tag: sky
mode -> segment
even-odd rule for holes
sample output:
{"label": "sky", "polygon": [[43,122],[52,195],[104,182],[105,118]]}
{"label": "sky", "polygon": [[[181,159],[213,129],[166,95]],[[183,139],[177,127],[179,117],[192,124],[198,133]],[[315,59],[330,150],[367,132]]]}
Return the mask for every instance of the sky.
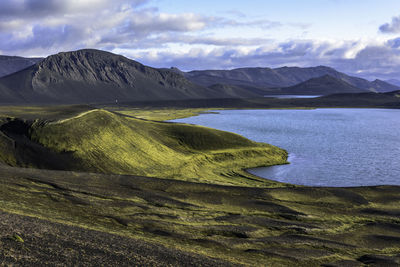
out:
{"label": "sky", "polygon": [[200,1],[182,0],[0,0],[0,54],[30,57],[43,57],[60,52],[88,48],[100,49],[123,55],[147,65],[155,67],[176,67],[185,71],[197,69],[228,69],[244,67],[272,67],[293,66],[306,67],[322,65],[333,67],[340,71],[372,80],[376,78],[385,79],[400,79],[400,0],[239,0],[204,0]]}

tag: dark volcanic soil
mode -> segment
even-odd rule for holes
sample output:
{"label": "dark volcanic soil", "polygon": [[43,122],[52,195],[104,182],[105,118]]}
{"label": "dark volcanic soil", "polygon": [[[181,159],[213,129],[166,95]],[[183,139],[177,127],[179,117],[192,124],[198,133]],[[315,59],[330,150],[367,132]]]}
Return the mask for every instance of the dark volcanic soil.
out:
{"label": "dark volcanic soil", "polygon": [[[38,170],[0,166],[0,209],[8,213],[0,213],[0,264],[35,265],[130,265],[189,266],[242,264],[249,266],[361,266],[368,263],[372,266],[398,266],[400,262],[400,187],[388,186],[349,188],[308,188],[283,185],[278,188],[263,188],[222,186],[146,177]],[[15,233],[25,241],[17,242]],[[28,215],[36,218],[9,214],[11,213]]]}
{"label": "dark volcanic soil", "polygon": [[[0,212],[0,265],[6,265],[53,266],[57,265],[74,266],[153,266],[232,266],[232,264],[222,261],[195,254],[187,253],[166,248],[160,245],[148,243],[143,241],[67,225],[61,224],[24,216]],[[14,235],[20,236],[25,242],[17,241]]]}

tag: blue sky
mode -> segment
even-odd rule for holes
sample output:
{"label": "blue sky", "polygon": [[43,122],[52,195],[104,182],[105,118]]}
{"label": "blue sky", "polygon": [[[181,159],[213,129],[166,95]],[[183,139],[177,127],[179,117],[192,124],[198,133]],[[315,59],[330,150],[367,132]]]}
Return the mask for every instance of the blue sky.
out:
{"label": "blue sky", "polygon": [[328,65],[341,71],[371,79],[380,78],[384,79],[400,78],[400,1],[396,0],[256,0],[243,1],[211,0],[195,1],[172,0],[0,0],[0,54],[28,56],[45,56],[62,51],[69,51],[84,48],[96,48],[122,54],[145,64],[156,67],[177,67],[183,70],[202,69],[228,69],[242,67],[264,67]]}
{"label": "blue sky", "polygon": [[[388,1],[370,0],[284,0],[277,1],[275,0],[227,1],[210,0],[200,1],[165,0],[154,1],[161,11],[170,13],[179,12],[193,12],[204,15],[223,16],[229,16],[233,18],[237,18],[241,15],[247,16],[250,21],[251,18],[266,19],[283,23],[305,24],[309,25],[308,36],[318,38],[330,38],[334,37],[343,38],[357,38],[364,37],[368,34],[376,35],[378,32],[378,26],[389,20],[392,16],[396,15],[395,11],[400,12],[400,1],[392,0]],[[302,32],[291,29],[283,32],[275,31],[274,36],[278,38],[300,35]]]}

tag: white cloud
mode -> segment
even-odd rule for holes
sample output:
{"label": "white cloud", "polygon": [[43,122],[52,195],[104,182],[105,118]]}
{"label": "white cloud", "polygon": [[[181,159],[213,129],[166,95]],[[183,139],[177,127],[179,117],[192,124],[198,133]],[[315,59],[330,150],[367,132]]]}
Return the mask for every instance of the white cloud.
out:
{"label": "white cloud", "polygon": [[347,59],[352,59],[356,58],[360,51],[361,51],[366,48],[367,44],[361,41],[360,41],[352,43],[352,44],[348,47],[346,52],[344,54],[344,58]]}
{"label": "white cloud", "polygon": [[385,33],[400,33],[400,16],[396,16],[398,17],[393,17],[391,22],[390,23],[386,23],[380,26],[379,28],[380,32]]}

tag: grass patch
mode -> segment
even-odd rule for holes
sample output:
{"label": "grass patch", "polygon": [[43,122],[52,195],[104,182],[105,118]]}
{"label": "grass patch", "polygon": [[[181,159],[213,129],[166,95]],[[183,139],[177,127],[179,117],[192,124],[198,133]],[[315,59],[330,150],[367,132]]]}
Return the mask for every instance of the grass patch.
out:
{"label": "grass patch", "polygon": [[[164,108],[160,109],[148,108],[147,109],[141,108],[114,108],[106,107],[105,109],[113,111],[124,115],[131,116],[137,118],[156,121],[164,121],[184,118],[189,117],[196,116],[203,113],[207,113],[209,109],[199,108],[184,109],[174,108]],[[218,108],[214,109],[218,111]]]}
{"label": "grass patch", "polygon": [[18,234],[14,234],[9,238],[15,241],[20,243],[24,243],[24,239],[19,235]]}

